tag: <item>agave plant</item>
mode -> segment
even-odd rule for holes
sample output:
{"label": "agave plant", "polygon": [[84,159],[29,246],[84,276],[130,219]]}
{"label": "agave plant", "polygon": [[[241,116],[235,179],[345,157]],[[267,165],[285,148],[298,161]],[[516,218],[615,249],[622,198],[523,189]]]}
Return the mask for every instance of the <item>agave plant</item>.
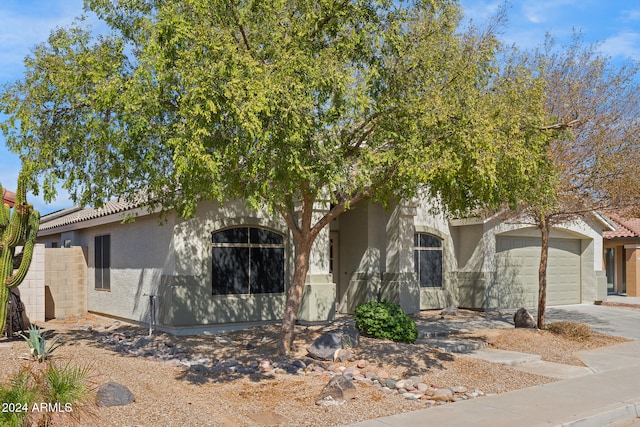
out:
{"label": "agave plant", "polygon": [[46,339],[38,326],[31,325],[28,331],[28,336],[21,334],[19,335],[26,340],[29,347],[32,358],[40,362],[47,360],[55,349],[61,345],[61,343],[57,342],[59,337],[55,337],[50,343],[47,348]]}

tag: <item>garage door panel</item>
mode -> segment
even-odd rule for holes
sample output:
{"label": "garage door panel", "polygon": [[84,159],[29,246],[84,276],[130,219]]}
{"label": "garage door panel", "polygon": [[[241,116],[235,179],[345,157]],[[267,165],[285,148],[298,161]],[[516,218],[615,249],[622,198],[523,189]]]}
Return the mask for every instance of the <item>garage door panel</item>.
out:
{"label": "garage door panel", "polygon": [[[498,283],[508,284],[509,290],[515,295],[510,299],[514,302],[520,297],[523,305],[532,306],[537,305],[538,281],[538,273],[541,247],[540,239],[509,236],[497,237],[496,246],[497,252],[496,257],[497,265],[496,274]],[[547,305],[554,305],[580,303],[581,299],[580,285],[581,281],[581,274],[580,239],[550,239],[547,272]],[[505,286],[503,286],[500,290],[505,293]]]}

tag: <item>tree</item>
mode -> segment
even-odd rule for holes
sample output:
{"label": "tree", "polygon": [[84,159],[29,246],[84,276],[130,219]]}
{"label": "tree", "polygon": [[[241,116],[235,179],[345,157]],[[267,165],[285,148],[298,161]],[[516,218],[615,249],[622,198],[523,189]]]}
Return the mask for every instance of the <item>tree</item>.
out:
{"label": "tree", "polygon": [[[99,203],[113,196],[132,197],[145,193],[148,206],[175,210],[185,218],[194,214],[197,201],[242,198],[253,207],[266,206],[284,219],[295,241],[295,266],[286,301],[279,351],[289,352],[314,240],[328,223],[364,198],[383,202],[414,195],[421,186],[449,212],[461,213],[475,207],[517,202],[529,184],[538,180],[547,136],[539,131],[544,118],[542,82],[523,66],[500,67],[496,58],[500,48],[494,28],[459,30],[460,14],[456,1],[442,0],[401,3],[390,0],[296,1],[128,0],[87,0],[85,6],[107,22],[114,34],[93,39],[81,22],[69,29],[59,29],[27,59],[25,79],[5,88],[0,106],[8,118],[3,127],[9,147],[40,167],[46,193],[60,180],[78,204]],[[313,217],[314,206],[329,199],[331,208],[319,218]]]}
{"label": "tree", "polygon": [[580,34],[575,34],[571,44],[559,47],[549,36],[544,45],[530,56],[522,57],[532,69],[539,70],[546,83],[546,98],[545,107],[553,124],[546,127],[561,130],[547,147],[556,179],[546,181],[546,185],[553,183],[550,187],[538,186],[539,196],[524,206],[522,211],[528,215],[541,233],[541,254],[539,270],[538,327],[543,328],[545,324],[548,249],[550,230],[557,224],[569,222],[595,211],[639,209],[640,202],[640,136],[640,63],[628,63],[619,67],[614,65],[611,58],[600,52],[598,44],[585,44]]}

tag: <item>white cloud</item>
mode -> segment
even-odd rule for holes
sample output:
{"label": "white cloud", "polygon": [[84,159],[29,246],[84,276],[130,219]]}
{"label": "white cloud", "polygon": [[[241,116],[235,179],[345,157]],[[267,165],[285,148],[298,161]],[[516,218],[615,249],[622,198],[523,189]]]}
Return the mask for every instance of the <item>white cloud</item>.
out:
{"label": "white cloud", "polygon": [[636,60],[640,60],[640,33],[636,32],[629,31],[618,33],[617,35],[607,38],[602,44],[600,50],[604,53],[612,57],[612,58],[619,57],[631,58]]}
{"label": "white cloud", "polygon": [[640,9],[637,9],[633,10],[625,10],[621,12],[621,19],[625,22],[631,22],[640,20]]}
{"label": "white cloud", "polygon": [[566,8],[566,6],[570,6],[574,7],[584,6],[583,1],[575,0],[555,0],[551,1],[528,1],[523,3],[521,9],[524,16],[527,21],[536,24],[540,24],[552,20],[556,20],[558,11]]}
{"label": "white cloud", "polygon": [[496,14],[500,7],[504,5],[504,1],[500,0],[462,0],[461,4],[463,11],[465,20],[471,20],[475,23],[485,22],[489,18]]}

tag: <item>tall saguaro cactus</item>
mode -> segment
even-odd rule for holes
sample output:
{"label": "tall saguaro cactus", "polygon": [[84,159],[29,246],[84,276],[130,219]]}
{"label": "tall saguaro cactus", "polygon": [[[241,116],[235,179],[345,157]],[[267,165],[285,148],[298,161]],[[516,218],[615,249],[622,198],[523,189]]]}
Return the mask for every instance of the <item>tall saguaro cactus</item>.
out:
{"label": "tall saguaro cactus", "polygon": [[[3,202],[0,211],[0,336],[5,330],[10,289],[16,287],[21,284],[25,277],[31,262],[40,220],[40,213],[34,210],[33,205],[26,203],[26,175],[23,170],[19,177],[15,203],[13,209]],[[22,257],[17,269],[13,267],[16,246],[23,246]],[[3,188],[0,184],[0,194]]]}

